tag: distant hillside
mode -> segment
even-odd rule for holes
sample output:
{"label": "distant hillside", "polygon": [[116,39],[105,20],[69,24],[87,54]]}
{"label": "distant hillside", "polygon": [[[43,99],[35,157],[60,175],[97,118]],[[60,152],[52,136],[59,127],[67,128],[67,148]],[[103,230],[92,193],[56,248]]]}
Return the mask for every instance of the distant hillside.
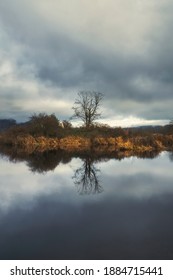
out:
{"label": "distant hillside", "polygon": [[158,125],[143,125],[144,126],[129,127],[134,130],[139,129],[143,130],[152,129],[157,129],[155,130],[160,129],[164,126]]}
{"label": "distant hillside", "polygon": [[165,126],[157,125],[146,125],[142,126],[132,127],[128,128],[129,129],[132,131],[141,131],[145,132],[145,131],[149,132],[158,133],[162,131],[164,127]]}
{"label": "distant hillside", "polygon": [[12,126],[16,125],[16,120],[12,119],[0,119],[0,132],[5,130],[11,127]]}

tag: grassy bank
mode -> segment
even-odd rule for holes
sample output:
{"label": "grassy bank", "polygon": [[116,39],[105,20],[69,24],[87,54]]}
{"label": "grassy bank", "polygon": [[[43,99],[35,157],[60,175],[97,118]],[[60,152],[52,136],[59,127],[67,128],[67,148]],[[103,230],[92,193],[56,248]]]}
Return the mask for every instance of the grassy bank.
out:
{"label": "grassy bank", "polygon": [[40,114],[36,115],[33,115],[28,122],[21,124],[17,124],[0,133],[0,145],[6,146],[17,149],[23,149],[29,152],[36,150],[42,151],[49,150],[78,151],[102,150],[107,151],[118,151],[143,152],[173,150],[173,126],[171,125],[161,127],[150,127],[128,128],[124,129],[120,127],[110,127],[107,125],[96,124],[89,127],[84,126],[82,127],[74,127],[67,121],[63,121],[63,126],[54,114],[49,115],[45,114]]}
{"label": "grassy bank", "polygon": [[130,151],[139,152],[171,150],[173,149],[173,136],[169,135],[155,134],[147,136],[125,137],[117,136],[119,137],[101,137],[103,136],[91,137],[68,136],[61,138],[53,137],[55,138],[40,136],[41,137],[36,137],[29,135],[14,135],[13,137],[9,137],[8,133],[0,134],[0,145],[7,145],[14,148],[18,148],[28,150],[33,150],[37,149],[42,150],[54,150],[58,149],[70,151],[87,150],[94,150],[101,149],[115,151]]}

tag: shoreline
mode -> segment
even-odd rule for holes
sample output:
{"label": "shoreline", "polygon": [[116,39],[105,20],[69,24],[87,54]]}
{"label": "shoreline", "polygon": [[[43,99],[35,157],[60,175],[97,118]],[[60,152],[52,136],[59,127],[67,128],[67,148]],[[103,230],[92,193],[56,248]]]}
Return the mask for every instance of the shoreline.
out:
{"label": "shoreline", "polygon": [[104,137],[100,136],[91,138],[75,136],[67,136],[63,138],[53,138],[41,136],[39,137],[34,137],[30,135],[24,136],[18,136],[11,138],[5,137],[2,135],[0,135],[0,146],[7,146],[12,149],[22,149],[26,151],[43,150],[58,150],[58,149],[66,151],[93,151],[102,150],[107,151],[105,150],[118,152],[119,151],[144,152],[161,151],[173,150],[173,135],[168,135],[154,134],[147,136],[141,136],[124,138],[120,136],[118,137]]}

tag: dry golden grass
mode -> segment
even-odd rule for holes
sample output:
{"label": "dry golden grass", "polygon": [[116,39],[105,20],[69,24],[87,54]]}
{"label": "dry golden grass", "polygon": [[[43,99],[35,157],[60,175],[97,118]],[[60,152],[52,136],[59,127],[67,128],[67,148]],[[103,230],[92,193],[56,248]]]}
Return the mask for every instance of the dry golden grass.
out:
{"label": "dry golden grass", "polygon": [[0,141],[1,145],[9,145],[9,146],[32,149],[42,149],[40,150],[53,149],[72,150],[78,150],[95,149],[99,149],[121,151],[131,151],[142,152],[155,150],[156,151],[160,151],[169,149],[173,149],[173,135],[163,135],[155,134],[148,136],[141,136],[125,138],[121,137],[122,136],[116,137],[95,137],[91,138],[75,136],[68,136],[60,139],[58,138],[48,138],[43,136],[39,137],[34,137],[30,135],[23,135],[11,137],[5,134],[0,135]]}
{"label": "dry golden grass", "polygon": [[79,150],[89,148],[91,146],[91,142],[89,138],[76,137],[72,136],[67,136],[69,137],[65,137],[61,139],[60,140],[59,145],[60,149],[67,150],[76,149],[74,150],[79,149]]}

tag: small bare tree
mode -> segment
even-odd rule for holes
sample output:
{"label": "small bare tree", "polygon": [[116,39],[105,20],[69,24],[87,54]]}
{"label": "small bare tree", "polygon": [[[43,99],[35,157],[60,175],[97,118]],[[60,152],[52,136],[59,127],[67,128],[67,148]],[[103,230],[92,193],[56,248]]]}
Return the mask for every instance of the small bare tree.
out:
{"label": "small bare tree", "polygon": [[82,91],[78,93],[78,98],[76,98],[74,105],[72,108],[74,111],[74,116],[73,114],[72,118],[78,118],[82,120],[84,124],[87,128],[91,126],[95,120],[99,118],[101,115],[102,114],[98,112],[100,105],[100,103],[103,97],[103,94],[98,92],[90,91]]}

